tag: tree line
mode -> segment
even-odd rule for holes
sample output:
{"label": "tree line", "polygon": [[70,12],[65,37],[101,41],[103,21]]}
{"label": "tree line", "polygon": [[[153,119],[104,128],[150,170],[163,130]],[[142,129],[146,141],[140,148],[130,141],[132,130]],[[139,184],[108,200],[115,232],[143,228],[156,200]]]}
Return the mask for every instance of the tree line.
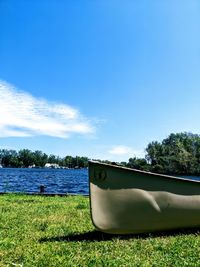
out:
{"label": "tree line", "polygon": [[[120,162],[121,165],[131,168],[165,174],[188,175],[200,175],[200,134],[184,133],[172,133],[165,139],[160,142],[156,141],[150,142],[147,146],[145,151],[146,153],[144,158],[131,157],[127,162]],[[78,156],[74,157],[70,156],[61,157],[53,155],[48,155],[40,151],[32,151],[27,149],[23,149],[18,151],[12,150],[0,149],[0,164],[4,167],[28,167],[32,166],[39,167],[44,167],[46,163],[57,164],[58,166],[72,168],[83,168],[88,167],[88,158]],[[112,163],[109,161],[104,161],[98,160],[107,163]]]}
{"label": "tree line", "polygon": [[48,154],[41,152],[43,151],[34,151],[34,152],[28,149],[24,149],[17,151],[13,150],[1,149],[0,152],[0,164],[4,167],[11,167],[20,168],[25,167],[23,168],[32,167],[44,167],[48,163],[52,164],[56,164],[61,167],[76,168],[84,168],[88,166],[88,158],[86,157],[82,157],[78,156],[74,157],[70,156],[66,156],[62,158],[58,156],[52,155],[46,155]]}
{"label": "tree line", "polygon": [[137,157],[130,158],[127,164],[124,164],[128,167],[134,168],[142,170],[149,171],[166,174],[187,175],[200,175],[200,135],[191,133],[183,132],[185,133],[181,133],[171,134],[165,139],[160,142],[156,141],[149,143],[146,149],[146,153],[145,158],[135,158]]}

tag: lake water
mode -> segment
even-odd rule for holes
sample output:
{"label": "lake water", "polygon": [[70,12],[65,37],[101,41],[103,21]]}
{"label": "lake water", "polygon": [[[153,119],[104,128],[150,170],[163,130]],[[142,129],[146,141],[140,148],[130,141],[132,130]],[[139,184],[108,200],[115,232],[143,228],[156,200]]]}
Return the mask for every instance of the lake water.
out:
{"label": "lake water", "polygon": [[[32,193],[38,193],[41,185],[45,185],[45,193],[52,193],[87,194],[89,193],[88,180],[88,169],[36,169],[4,168],[0,168],[0,192],[9,192]],[[200,177],[189,176],[191,177],[184,177],[195,180],[200,180]]]}
{"label": "lake water", "polygon": [[45,186],[45,193],[59,193],[84,194],[88,194],[89,190],[88,185],[88,169],[38,169],[4,168],[0,168],[0,192],[10,192],[33,193],[38,193],[41,184]]}

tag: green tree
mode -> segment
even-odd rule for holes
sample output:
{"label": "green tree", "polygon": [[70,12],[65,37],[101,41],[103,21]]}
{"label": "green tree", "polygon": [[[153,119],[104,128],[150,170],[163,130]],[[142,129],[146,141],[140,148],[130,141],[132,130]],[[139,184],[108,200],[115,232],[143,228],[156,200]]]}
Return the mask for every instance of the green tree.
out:
{"label": "green tree", "polygon": [[48,155],[42,152],[43,151],[35,150],[37,151],[33,152],[33,159],[34,159],[33,161],[35,165],[35,166],[40,167],[44,167],[48,160]]}
{"label": "green tree", "polygon": [[151,165],[152,171],[168,173],[177,174],[196,174],[200,173],[199,162],[200,164],[200,139],[199,135],[194,134],[190,133],[178,133],[176,134],[172,133],[165,139],[161,143],[157,142],[151,142],[147,147],[146,151],[147,153],[146,158]]}
{"label": "green tree", "polygon": [[23,167],[28,167],[34,164],[34,156],[33,152],[28,149],[23,149],[18,152],[18,157],[19,161],[23,163]]}
{"label": "green tree", "polygon": [[14,150],[9,150],[3,149],[1,150],[0,151],[0,163],[5,167],[12,167],[12,160],[13,162],[15,158],[15,165],[17,165],[18,158],[16,157],[18,156],[16,151]]}
{"label": "green tree", "polygon": [[149,165],[146,160],[147,159],[142,158],[138,158],[134,157],[133,158],[129,158],[129,160],[126,166],[130,168],[134,168],[135,169],[148,171],[149,169]]}

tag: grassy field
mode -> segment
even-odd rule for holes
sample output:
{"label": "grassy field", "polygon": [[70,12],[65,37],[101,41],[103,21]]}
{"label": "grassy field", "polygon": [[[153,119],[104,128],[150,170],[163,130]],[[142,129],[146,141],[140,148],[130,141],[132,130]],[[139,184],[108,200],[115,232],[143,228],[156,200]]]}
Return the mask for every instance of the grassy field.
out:
{"label": "grassy field", "polygon": [[160,235],[122,236],[115,236],[103,234],[95,230],[90,219],[89,206],[89,202],[88,198],[82,197],[50,197],[34,196],[12,195],[0,195],[0,266],[21,266],[25,267],[29,266],[33,267],[40,266],[110,266],[178,266],[200,266],[200,236],[198,231],[177,232]]}

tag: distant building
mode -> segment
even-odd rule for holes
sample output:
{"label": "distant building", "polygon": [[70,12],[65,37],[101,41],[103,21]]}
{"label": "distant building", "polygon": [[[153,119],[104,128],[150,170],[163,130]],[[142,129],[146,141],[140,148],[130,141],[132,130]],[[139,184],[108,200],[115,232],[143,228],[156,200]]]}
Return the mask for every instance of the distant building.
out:
{"label": "distant building", "polygon": [[27,168],[35,168],[36,166],[34,163],[33,165],[31,165]]}
{"label": "distant building", "polygon": [[56,168],[57,169],[61,167],[57,164],[55,163],[54,163],[46,163],[45,166],[45,168]]}

